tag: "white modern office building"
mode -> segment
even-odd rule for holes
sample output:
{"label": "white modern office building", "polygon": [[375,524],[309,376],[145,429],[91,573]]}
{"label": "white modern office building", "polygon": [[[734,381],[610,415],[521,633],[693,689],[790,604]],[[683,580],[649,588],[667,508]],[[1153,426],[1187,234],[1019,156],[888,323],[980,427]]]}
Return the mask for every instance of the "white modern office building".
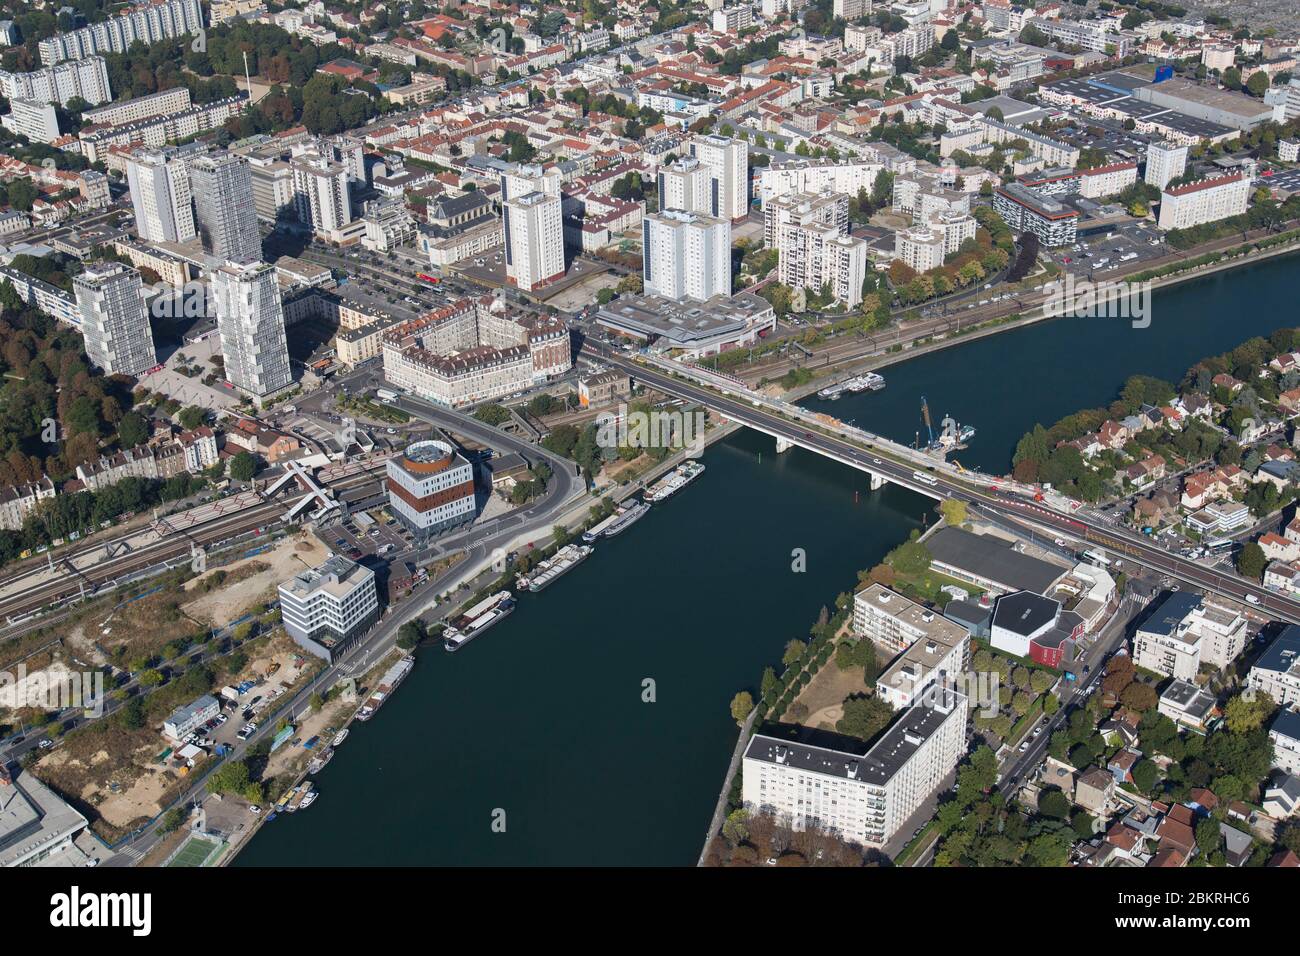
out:
{"label": "white modern office building", "polygon": [[535,290],[561,278],[565,271],[562,207],[561,196],[533,190],[510,198],[503,203],[503,222],[507,279],[514,287],[528,291]]}
{"label": "white modern office building", "polygon": [[333,661],[341,654],[379,618],[378,597],[375,574],[369,568],[338,555],[331,555],[320,567],[303,572],[278,587],[282,621],[286,631],[300,647],[327,661]]}
{"label": "white modern office building", "polygon": [[390,511],[421,542],[444,531],[473,520],[476,512],[473,467],[455,448],[445,441],[431,440],[412,443],[401,455],[387,462],[387,481]]}
{"label": "white modern office building", "polygon": [[967,698],[945,688],[934,688],[920,704],[907,708],[864,755],[811,746],[758,734],[747,745],[742,763],[744,805],[752,812],[768,813],[795,830],[818,829],[865,847],[879,847],[889,842],[924,801],[936,792],[966,751]]}
{"label": "white modern office building", "polygon": [[261,260],[262,248],[252,190],[251,167],[245,158],[235,154],[225,153],[199,157],[190,165],[190,178],[197,229],[205,250],[215,257],[227,261]]}
{"label": "white modern office building", "polygon": [[141,239],[154,242],[184,242],[196,236],[189,173],[186,163],[169,149],[145,149],[135,153],[127,161],[127,178],[134,211],[137,233]]}
{"label": "white modern office building", "polygon": [[1144,182],[1164,191],[1169,182],[1185,175],[1188,145],[1164,141],[1157,141],[1149,144],[1147,149],[1144,176]]}
{"label": "white modern office building", "polygon": [[156,365],[156,354],[144,300],[141,276],[135,269],[120,263],[98,263],[89,266],[73,279],[74,290],[81,317],[81,325],[87,356],[105,375],[120,374],[135,376]]}
{"label": "white modern office building", "polygon": [[658,295],[677,302],[687,298],[702,301],[717,295],[729,295],[731,291],[731,221],[672,209],[646,216],[643,220],[643,274],[645,295]]}
{"label": "white modern office building", "polygon": [[710,215],[735,222],[747,216],[749,208],[749,172],[746,142],[740,140],[713,134],[696,136],[690,143],[690,154],[710,169],[711,180]]}
{"label": "white modern office building", "polygon": [[273,266],[257,261],[239,263],[228,263],[212,272],[211,285],[227,379],[231,384],[258,403],[288,388],[292,383],[280,289]]}
{"label": "white modern office building", "polygon": [[1244,214],[1247,210],[1251,186],[1249,175],[1238,174],[1202,180],[1163,191],[1157,225],[1163,230],[1184,229],[1230,217]]}

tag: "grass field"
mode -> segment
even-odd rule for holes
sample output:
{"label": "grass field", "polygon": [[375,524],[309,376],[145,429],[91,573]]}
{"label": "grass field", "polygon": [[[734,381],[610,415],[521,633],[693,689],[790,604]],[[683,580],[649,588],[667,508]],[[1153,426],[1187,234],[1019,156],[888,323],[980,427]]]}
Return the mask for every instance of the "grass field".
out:
{"label": "grass field", "polygon": [[181,846],[167,865],[169,867],[188,867],[195,868],[205,866],[225,847],[225,843],[208,837],[191,836]]}

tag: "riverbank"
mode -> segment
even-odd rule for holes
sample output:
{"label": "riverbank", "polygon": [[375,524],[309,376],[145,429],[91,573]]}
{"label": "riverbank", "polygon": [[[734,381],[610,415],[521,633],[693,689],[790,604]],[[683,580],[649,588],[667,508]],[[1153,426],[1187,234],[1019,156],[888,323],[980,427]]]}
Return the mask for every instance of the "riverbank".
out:
{"label": "riverbank", "polygon": [[[784,396],[791,401],[801,401],[826,386],[828,380],[837,380],[870,371],[875,371],[960,344],[1070,316],[1062,313],[1047,312],[1041,301],[1015,319],[1016,312],[1009,307],[1003,316],[985,319],[965,330],[935,333],[924,331],[912,338],[860,357],[813,369],[813,380],[788,390]],[[1227,259],[1149,280],[1152,291],[1163,290],[1218,274],[1265,262],[1278,257],[1300,253],[1300,237],[1295,242]],[[1098,277],[1096,281],[1121,282],[1127,277],[1141,275],[1149,269],[1142,268],[1129,271],[1118,271]]]}

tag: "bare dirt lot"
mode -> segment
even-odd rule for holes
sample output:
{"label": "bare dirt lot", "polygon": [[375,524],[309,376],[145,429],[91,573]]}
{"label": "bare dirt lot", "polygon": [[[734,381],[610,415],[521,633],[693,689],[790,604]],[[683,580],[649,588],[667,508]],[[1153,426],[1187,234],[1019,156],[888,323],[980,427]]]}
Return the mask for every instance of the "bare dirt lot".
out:
{"label": "bare dirt lot", "polygon": [[[258,605],[274,598],[278,584],[310,567],[317,567],[328,557],[329,551],[317,538],[305,531],[282,539],[269,551],[236,562],[186,583],[184,591],[189,600],[180,606],[187,615],[212,627],[221,627],[239,618]],[[205,592],[206,583],[222,574],[220,586]]]}
{"label": "bare dirt lot", "polygon": [[842,705],[845,698],[853,694],[860,694],[868,690],[864,680],[864,670],[860,665],[842,671],[832,658],[818,672],[796,699],[795,704],[801,703],[808,708],[808,716],[802,722],[805,726],[821,729],[834,730],[836,722],[843,716]]}

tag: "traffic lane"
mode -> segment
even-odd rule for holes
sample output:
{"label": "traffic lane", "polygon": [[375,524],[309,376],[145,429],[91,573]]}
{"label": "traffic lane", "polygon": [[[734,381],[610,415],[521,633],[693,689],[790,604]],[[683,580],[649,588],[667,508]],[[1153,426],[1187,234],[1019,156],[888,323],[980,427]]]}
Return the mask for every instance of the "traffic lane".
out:
{"label": "traffic lane", "polygon": [[[1050,522],[1053,526],[1077,534],[1081,528],[1086,539],[1139,559],[1141,563],[1186,581],[1218,591],[1233,599],[1243,600],[1245,595],[1255,595],[1256,606],[1300,622],[1300,603],[1289,601],[1253,583],[1235,576],[1228,576],[1214,570],[1154,548],[1136,538],[1129,539],[1104,531],[1097,526],[1022,502],[1016,501],[1017,505],[1035,510],[1037,518]],[[858,446],[821,434],[804,431],[779,418],[767,415],[763,420],[765,428],[806,447],[853,460],[867,470],[875,471],[914,491],[926,493],[908,480],[910,473],[904,468],[884,459],[870,459]],[[745,416],[756,417],[753,410],[734,400],[670,378],[662,373],[648,372],[639,365],[623,371],[635,370],[641,380],[662,390],[679,393],[710,406],[743,422]],[[1008,502],[951,483],[946,478],[936,475],[946,493],[968,501],[980,501],[1001,510]],[[1002,512],[1018,516],[1019,512]]]}

